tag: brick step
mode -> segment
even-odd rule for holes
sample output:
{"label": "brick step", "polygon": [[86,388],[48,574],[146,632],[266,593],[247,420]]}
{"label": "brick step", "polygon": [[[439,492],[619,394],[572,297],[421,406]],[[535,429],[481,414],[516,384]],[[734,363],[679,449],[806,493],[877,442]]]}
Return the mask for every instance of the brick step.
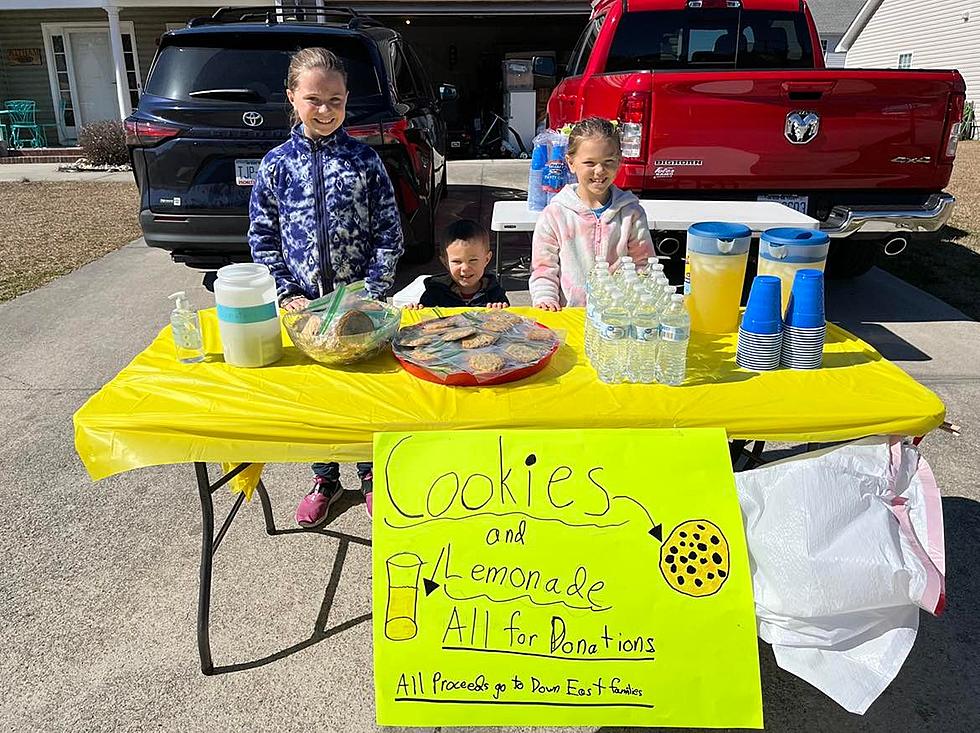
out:
{"label": "brick step", "polygon": [[78,147],[49,147],[47,148],[34,148],[8,149],[6,157],[0,157],[0,164],[33,163],[75,163],[82,155],[82,149]]}

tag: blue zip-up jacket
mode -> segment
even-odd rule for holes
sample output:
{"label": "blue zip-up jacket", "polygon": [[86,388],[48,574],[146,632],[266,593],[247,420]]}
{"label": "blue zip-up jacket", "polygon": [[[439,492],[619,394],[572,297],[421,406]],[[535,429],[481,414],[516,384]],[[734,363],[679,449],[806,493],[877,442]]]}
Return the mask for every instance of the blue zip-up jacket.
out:
{"label": "blue zip-up jacket", "polygon": [[305,136],[301,125],[294,126],[289,140],[267,153],[260,165],[250,199],[249,243],[253,260],[267,266],[276,281],[279,302],[300,294],[311,300],[333,290],[334,286],[364,279],[370,296],[383,299],[393,282],[397,263],[403,251],[403,236],[391,181],[376,151],[351,137],[342,128],[327,138],[310,139]]}

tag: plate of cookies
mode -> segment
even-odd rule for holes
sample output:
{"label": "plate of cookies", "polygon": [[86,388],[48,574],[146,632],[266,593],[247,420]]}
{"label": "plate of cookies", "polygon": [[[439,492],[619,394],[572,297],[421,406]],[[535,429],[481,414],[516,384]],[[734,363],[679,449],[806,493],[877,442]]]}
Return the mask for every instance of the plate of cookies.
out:
{"label": "plate of cookies", "polygon": [[393,353],[405,369],[415,376],[428,381],[453,386],[488,386],[520,380],[542,370],[559,347],[560,341],[554,331],[532,320],[505,310],[481,309],[428,320],[400,329],[392,344]]}

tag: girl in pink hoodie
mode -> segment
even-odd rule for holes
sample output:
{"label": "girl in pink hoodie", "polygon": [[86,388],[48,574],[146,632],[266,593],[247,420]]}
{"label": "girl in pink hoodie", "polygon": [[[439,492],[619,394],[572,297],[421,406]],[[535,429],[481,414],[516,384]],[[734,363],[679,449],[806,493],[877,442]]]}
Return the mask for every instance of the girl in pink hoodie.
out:
{"label": "girl in pink hoodie", "polygon": [[592,116],[575,125],[569,139],[567,161],[578,182],[564,187],[544,210],[537,222],[532,239],[532,265],[529,287],[533,306],[554,312],[565,306],[580,307],[585,306],[585,283],[598,255],[603,256],[612,265],[625,255],[632,257],[638,267],[643,266],[654,251],[645,213],[636,196],[615,186],[613,182],[622,161],[619,136],[615,126],[607,120]]}

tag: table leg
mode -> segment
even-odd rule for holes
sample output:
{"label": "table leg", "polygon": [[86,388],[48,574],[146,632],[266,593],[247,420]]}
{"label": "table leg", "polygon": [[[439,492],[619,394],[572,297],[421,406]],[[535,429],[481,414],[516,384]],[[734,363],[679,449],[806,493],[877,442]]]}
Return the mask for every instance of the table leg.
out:
{"label": "table leg", "polygon": [[261,479],[256,488],[258,492],[266,526],[267,535],[275,535],[277,531],[274,521],[271,505],[268,493]]}
{"label": "table leg", "polygon": [[202,544],[200,570],[199,601],[197,624],[197,638],[202,672],[206,675],[212,674],[214,668],[211,654],[209,632],[209,619],[213,557],[214,512],[207,465],[198,461],[195,466],[202,510]]}
{"label": "table leg", "polygon": [[501,252],[500,234],[499,230],[496,234],[495,271],[498,278],[500,277],[501,267],[500,250]]}
{"label": "table leg", "polygon": [[[197,624],[197,637],[202,674],[209,675],[214,674],[214,668],[210,644],[209,625],[213,561],[216,551],[244,501],[244,494],[239,494],[216,536],[215,531],[213,494],[219,487],[223,486],[248,467],[248,463],[240,464],[212,484],[210,482],[207,464],[203,462],[195,462],[195,468],[202,510],[202,542],[200,572],[199,601]],[[262,485],[260,494],[266,519],[267,531],[272,520],[268,496]]]}

